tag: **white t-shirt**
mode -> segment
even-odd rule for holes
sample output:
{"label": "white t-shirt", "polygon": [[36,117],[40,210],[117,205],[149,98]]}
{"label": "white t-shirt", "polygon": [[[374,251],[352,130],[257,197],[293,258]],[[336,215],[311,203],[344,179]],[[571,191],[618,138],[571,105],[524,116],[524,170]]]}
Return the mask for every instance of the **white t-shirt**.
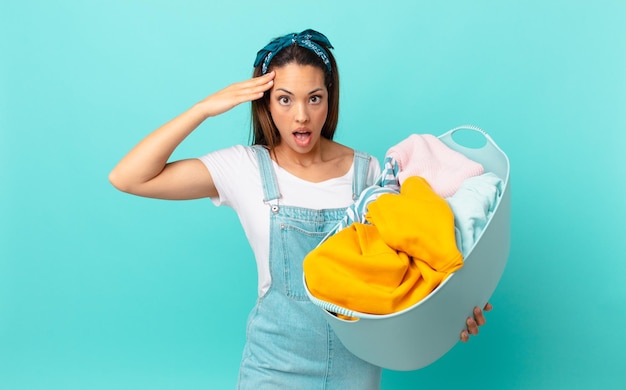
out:
{"label": "white t-shirt", "polygon": [[[258,296],[263,296],[271,284],[269,263],[270,229],[270,213],[269,206],[263,202],[264,194],[256,154],[252,147],[239,145],[213,152],[199,158],[205,165],[211,174],[220,197],[210,198],[216,206],[225,205],[235,209],[256,258],[258,275]],[[281,195],[279,204],[312,209],[326,209],[347,207],[353,203],[352,194],[352,183],[354,164],[345,175],[317,183],[310,182],[299,178],[288,172],[273,162],[273,166]],[[381,173],[378,159],[371,157],[366,186],[372,185]]]}

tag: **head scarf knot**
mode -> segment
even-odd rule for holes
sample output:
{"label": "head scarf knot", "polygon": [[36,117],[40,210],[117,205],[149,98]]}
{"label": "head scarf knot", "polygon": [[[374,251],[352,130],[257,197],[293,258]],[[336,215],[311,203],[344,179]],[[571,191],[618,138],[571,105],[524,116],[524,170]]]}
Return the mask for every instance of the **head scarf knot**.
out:
{"label": "head scarf knot", "polygon": [[275,39],[258,52],[254,64],[255,67],[262,63],[262,74],[266,74],[270,63],[274,56],[282,50],[294,44],[312,51],[319,57],[320,57],[326,66],[329,72],[332,70],[328,53],[325,48],[332,49],[333,47],[327,38],[323,34],[311,29],[308,29],[298,34],[292,33]]}

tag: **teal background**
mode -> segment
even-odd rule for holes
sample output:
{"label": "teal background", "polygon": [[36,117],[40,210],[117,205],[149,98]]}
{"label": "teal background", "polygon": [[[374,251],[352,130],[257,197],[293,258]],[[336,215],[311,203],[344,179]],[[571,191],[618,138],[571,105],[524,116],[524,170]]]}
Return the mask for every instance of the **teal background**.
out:
{"label": "teal background", "polygon": [[[626,256],[623,248],[626,214],[626,112],[626,1],[513,1],[369,2],[319,0],[315,2],[191,1],[0,1],[0,389],[234,389],[248,312],[257,294],[254,262],[234,212],[205,200],[176,202],[142,199],[115,191],[106,178],[112,166],[142,137],[210,93],[250,75],[256,51],[274,36],[311,27],[324,32],[335,46],[342,80],[342,111],[337,140],[382,158],[388,148],[412,133],[442,133],[457,125],[472,123],[485,129],[508,155],[512,164],[512,247],[507,269],[491,301],[495,305],[479,335],[430,366],[415,372],[384,372],[382,389],[461,388],[506,389],[626,389]],[[204,123],[176,152],[174,158],[195,157],[218,148],[248,141],[249,118],[247,105]]]}

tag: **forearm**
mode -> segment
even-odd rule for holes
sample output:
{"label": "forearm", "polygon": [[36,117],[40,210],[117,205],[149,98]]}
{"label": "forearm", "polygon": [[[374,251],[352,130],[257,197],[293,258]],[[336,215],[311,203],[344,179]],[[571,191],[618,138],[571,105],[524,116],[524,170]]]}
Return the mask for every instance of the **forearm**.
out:
{"label": "forearm", "polygon": [[208,116],[198,103],[188,110],[151,133],[134,147],[115,167],[109,175],[109,179],[114,186],[123,191],[132,192],[132,188],[147,182],[159,175],[165,167],[170,157],[178,145],[202,123]]}
{"label": "forearm", "polygon": [[261,98],[273,85],[274,71],[262,76],[233,84],[209,96],[149,135],[133,148],[117,165],[109,175],[109,179],[114,186],[120,190],[142,196],[155,197],[166,199],[187,199],[217,195],[217,191],[209,173],[203,165],[192,159],[168,164],[168,160],[177,146],[207,118],[219,115],[242,103]]}

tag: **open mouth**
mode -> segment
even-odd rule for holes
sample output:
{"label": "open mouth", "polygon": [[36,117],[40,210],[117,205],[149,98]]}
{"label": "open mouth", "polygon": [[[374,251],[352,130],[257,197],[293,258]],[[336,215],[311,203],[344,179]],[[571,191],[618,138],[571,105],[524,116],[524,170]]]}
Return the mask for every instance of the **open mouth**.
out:
{"label": "open mouth", "polygon": [[309,131],[295,131],[292,133],[294,136],[294,138],[296,142],[299,146],[306,146],[309,142],[311,138],[311,132]]}

